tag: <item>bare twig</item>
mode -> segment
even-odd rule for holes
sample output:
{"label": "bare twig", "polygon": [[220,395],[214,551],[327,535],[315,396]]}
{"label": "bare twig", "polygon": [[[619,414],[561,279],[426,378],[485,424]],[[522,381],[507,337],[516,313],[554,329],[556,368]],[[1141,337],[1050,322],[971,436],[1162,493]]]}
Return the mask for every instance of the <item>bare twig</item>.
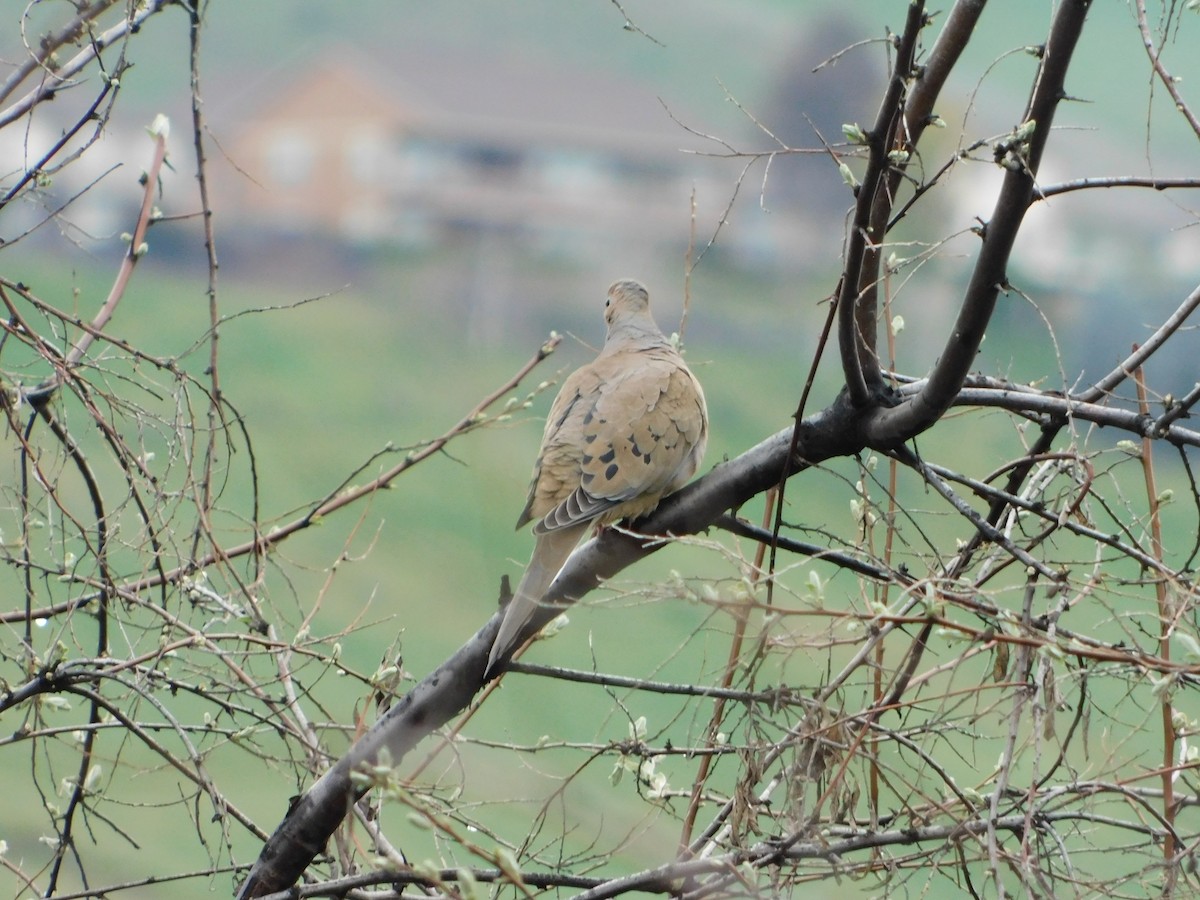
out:
{"label": "bare twig", "polygon": [[[98,58],[100,53],[138,29],[150,17],[170,5],[171,0],[146,0],[132,5],[129,15],[120,22],[101,33],[93,35],[86,45],[74,56],[54,69],[53,78],[48,78],[8,107],[0,111],[0,129],[22,118],[35,106],[73,84],[72,79]],[[115,4],[115,0],[101,0],[83,12],[77,21],[62,31],[58,46],[68,43],[78,31],[80,26],[106,8]],[[29,74],[24,68],[13,73],[0,94],[0,101]],[[34,68],[41,67],[41,59],[35,59],[26,65]]]}
{"label": "bare twig", "polygon": [[1026,133],[1017,134],[1004,160],[1006,175],[990,221],[982,231],[982,245],[966,293],[944,349],[923,390],[895,407],[877,409],[864,424],[869,445],[886,446],[918,433],[940,417],[953,402],[975,358],[999,294],[1006,284],[1005,270],[1012,247],[1033,194],[1036,174],[1051,128],[1055,110],[1066,94],[1063,83],[1090,4],[1089,0],[1068,0],[1060,5],[1046,45],[1034,91],[1022,121]]}
{"label": "bare twig", "polygon": [[1179,80],[1168,71],[1161,61],[1161,51],[1156,45],[1148,23],[1145,0],[1136,0],[1135,6],[1137,22],[1143,45],[1153,68],[1172,100],[1175,108],[1185,119],[1197,137],[1200,138],[1200,120],[1184,99],[1179,89]]}

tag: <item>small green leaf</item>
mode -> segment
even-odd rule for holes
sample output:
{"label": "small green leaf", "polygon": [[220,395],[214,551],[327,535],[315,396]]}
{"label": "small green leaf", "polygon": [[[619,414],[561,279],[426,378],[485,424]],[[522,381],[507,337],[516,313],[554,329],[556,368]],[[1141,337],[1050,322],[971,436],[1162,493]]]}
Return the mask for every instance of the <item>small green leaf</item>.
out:
{"label": "small green leaf", "polygon": [[849,166],[844,163],[839,163],[839,170],[844,183],[851,187],[856,189],[858,185],[857,179],[849,167]]}
{"label": "small green leaf", "polygon": [[864,145],[868,142],[866,133],[863,130],[857,123],[847,123],[842,125],[842,131],[844,135],[851,144]]}

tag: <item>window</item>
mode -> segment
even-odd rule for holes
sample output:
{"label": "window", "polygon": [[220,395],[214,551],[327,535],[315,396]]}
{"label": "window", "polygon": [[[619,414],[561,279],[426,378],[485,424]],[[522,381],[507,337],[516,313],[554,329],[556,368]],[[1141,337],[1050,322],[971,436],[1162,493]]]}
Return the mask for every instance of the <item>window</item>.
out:
{"label": "window", "polygon": [[297,129],[283,128],[270,138],[267,159],[271,180],[281,185],[299,185],[309,180],[316,160],[316,150],[310,137]]}
{"label": "window", "polygon": [[388,153],[388,145],[384,136],[378,129],[370,127],[355,128],[347,137],[344,153],[344,161],[349,177],[361,183],[374,183],[379,179],[386,164]]}

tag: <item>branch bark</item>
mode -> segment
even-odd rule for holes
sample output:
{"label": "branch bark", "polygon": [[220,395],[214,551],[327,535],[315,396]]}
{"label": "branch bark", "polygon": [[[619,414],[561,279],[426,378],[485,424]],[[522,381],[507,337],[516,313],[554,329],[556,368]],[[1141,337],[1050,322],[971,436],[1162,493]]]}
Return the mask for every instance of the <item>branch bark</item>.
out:
{"label": "branch bark", "polygon": [[[31,109],[74,83],[72,79],[83,70],[106,49],[136,31],[149,17],[170,6],[170,0],[149,0],[141,4],[134,4],[123,20],[102,32],[92,35],[79,52],[53,71],[53,78],[47,78],[8,107],[0,111],[0,128],[22,119]],[[92,20],[107,8],[116,4],[104,0],[83,11],[76,20],[53,39],[64,45]],[[34,59],[15,72],[6,83],[0,99],[4,98],[30,74],[43,65],[42,59]]]}
{"label": "branch bark", "polygon": [[892,203],[892,193],[889,175],[890,153],[896,144],[904,109],[904,95],[912,76],[917,43],[921,30],[927,23],[923,1],[910,3],[904,32],[897,44],[897,59],[875,123],[867,137],[869,153],[867,169],[858,190],[854,217],[845,252],[845,264],[837,299],[839,349],[846,386],[853,405],[866,408],[879,395],[883,382],[875,348],[877,311],[874,299],[879,244],[883,238],[883,228],[878,226],[886,223]]}
{"label": "branch bark", "polygon": [[1065,98],[1065,77],[1090,5],[1090,0],[1067,0],[1060,5],[1045,46],[1034,89],[1024,117],[1008,146],[997,149],[1007,170],[992,216],[982,231],[982,245],[960,311],[939,360],[921,391],[892,408],[879,408],[863,422],[865,442],[870,446],[889,447],[915,436],[937,421],[954,401],[976,357],[999,293],[1007,284],[1006,268],[1017,234],[1034,195],[1036,176],[1058,103]]}

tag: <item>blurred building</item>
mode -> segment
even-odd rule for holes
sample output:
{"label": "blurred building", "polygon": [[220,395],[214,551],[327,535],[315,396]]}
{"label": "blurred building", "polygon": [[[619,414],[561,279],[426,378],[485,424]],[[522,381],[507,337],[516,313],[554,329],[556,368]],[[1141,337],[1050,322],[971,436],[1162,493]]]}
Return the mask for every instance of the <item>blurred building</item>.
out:
{"label": "blurred building", "polygon": [[[222,124],[222,146],[240,172],[226,168],[219,181],[219,207],[226,223],[237,220],[282,233],[327,233],[354,240],[424,243],[440,241],[449,233],[488,229],[550,246],[613,236],[640,243],[688,237],[692,189],[710,198],[729,196],[729,172],[710,158],[684,149],[712,149],[679,124],[647,88],[611,72],[583,72],[518,58],[485,58],[458,51],[434,52],[401,52],[384,65],[370,65],[347,52],[326,56],[259,86],[244,110]],[[715,225],[716,203],[707,204]]]}

